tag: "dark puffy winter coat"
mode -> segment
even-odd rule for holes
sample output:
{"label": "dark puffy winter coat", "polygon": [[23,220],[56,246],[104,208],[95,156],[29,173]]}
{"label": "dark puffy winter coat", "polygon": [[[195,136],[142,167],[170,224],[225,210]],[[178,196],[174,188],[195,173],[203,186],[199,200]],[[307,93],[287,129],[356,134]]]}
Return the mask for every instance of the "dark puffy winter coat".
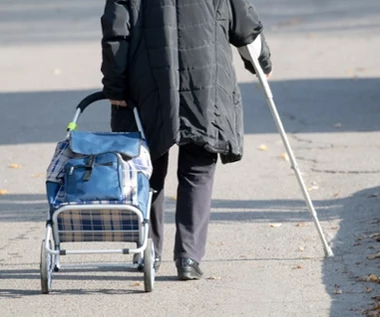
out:
{"label": "dark puffy winter coat", "polygon": [[[193,143],[205,147],[209,152],[220,153],[223,163],[240,160],[243,152],[243,134],[242,101],[232,61],[232,49],[230,44],[238,47],[250,44],[262,31],[262,25],[250,0],[126,0],[122,1],[108,0],[101,20],[103,33],[102,47],[103,57],[102,65],[104,92],[107,98],[132,102],[138,106],[153,160],[165,153],[175,142],[179,145]],[[133,120],[130,110],[118,108],[113,106],[111,123],[113,131],[129,131]],[[269,50],[264,42],[260,61],[265,73],[269,73],[271,69]],[[245,60],[247,69],[251,68]]]}

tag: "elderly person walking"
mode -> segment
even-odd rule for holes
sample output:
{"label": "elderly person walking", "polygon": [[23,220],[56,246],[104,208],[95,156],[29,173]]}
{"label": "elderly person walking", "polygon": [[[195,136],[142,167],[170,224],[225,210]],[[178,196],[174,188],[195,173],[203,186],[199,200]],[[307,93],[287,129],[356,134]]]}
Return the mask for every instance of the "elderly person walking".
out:
{"label": "elderly person walking", "polygon": [[[202,273],[199,264],[204,255],[210,214],[213,182],[218,155],[223,163],[239,162],[243,153],[243,122],[242,101],[233,65],[231,44],[238,48],[250,44],[262,33],[263,27],[250,0],[107,0],[101,20],[103,33],[102,46],[102,66],[104,93],[111,103],[111,127],[114,132],[134,131],[136,128],[133,115],[128,103],[132,103],[138,107],[153,160],[153,174],[150,180],[151,186],[156,192],[153,198],[151,212],[151,234],[154,242],[156,258],[155,263],[156,271],[160,265],[163,246],[164,206],[164,184],[168,166],[169,149],[175,144],[179,145],[178,167],[177,171],[178,179],[174,257],[179,280],[190,280],[202,278]],[[261,36],[262,47],[259,61],[266,75],[271,72],[270,53],[263,36]],[[253,73],[253,66],[242,56],[245,67]]]}

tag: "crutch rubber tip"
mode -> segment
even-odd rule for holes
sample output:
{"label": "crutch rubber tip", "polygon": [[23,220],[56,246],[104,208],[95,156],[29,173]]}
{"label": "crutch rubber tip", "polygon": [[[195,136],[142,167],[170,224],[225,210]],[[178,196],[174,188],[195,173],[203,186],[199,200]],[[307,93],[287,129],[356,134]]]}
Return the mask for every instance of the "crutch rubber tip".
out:
{"label": "crutch rubber tip", "polygon": [[333,257],[334,255],[332,250],[330,249],[332,248],[327,248],[329,249],[325,249],[325,257]]}

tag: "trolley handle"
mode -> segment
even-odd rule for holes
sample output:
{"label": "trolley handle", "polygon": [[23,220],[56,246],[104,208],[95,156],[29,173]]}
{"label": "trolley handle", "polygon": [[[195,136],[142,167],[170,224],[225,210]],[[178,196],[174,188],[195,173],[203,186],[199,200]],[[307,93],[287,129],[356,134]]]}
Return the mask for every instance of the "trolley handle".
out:
{"label": "trolley handle", "polygon": [[107,99],[102,91],[99,91],[87,96],[78,104],[77,109],[78,109],[82,112],[81,113],[91,104],[97,101]]}
{"label": "trolley handle", "polygon": [[[68,125],[67,130],[69,134],[70,132],[71,131],[76,130],[78,120],[82,112],[91,104],[97,101],[107,99],[103,92],[99,91],[87,96],[80,102],[76,108],[77,110],[73,119]],[[145,139],[145,135],[137,108],[133,102],[128,102],[128,107],[132,109],[133,111],[138,130],[141,134],[142,138]]]}

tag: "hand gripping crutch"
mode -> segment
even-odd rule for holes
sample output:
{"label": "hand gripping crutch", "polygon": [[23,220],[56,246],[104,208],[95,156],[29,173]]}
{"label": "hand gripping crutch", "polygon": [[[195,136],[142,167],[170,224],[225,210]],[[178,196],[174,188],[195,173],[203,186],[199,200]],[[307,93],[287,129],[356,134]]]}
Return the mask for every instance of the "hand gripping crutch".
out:
{"label": "hand gripping crutch", "polygon": [[325,256],[328,257],[334,256],[332,250],[328,244],[323,232],[316,212],[305,185],[292,150],[288,140],[279,115],[274,102],[272,93],[266,77],[260,65],[258,60],[261,50],[261,39],[260,35],[253,43],[238,50],[244,57],[248,56],[253,65],[262,88],[269,107],[272,114],[279,133],[281,136],[282,140],[287,152],[291,163],[291,167],[294,171],[303,194],[305,201],[312,216],[324,248]]}

